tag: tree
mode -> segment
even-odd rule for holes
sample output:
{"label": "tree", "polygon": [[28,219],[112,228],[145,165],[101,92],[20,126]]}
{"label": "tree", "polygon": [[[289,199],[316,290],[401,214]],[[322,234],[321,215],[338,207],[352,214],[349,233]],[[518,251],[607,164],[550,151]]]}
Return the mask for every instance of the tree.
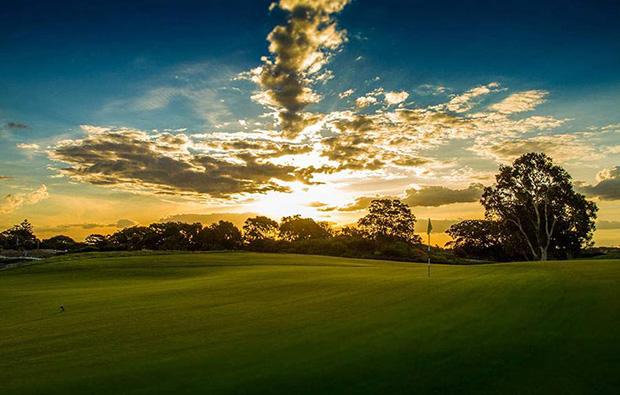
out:
{"label": "tree", "polygon": [[241,232],[232,222],[220,220],[218,223],[214,223],[209,226],[204,228],[199,232],[198,237],[199,243],[202,249],[209,250],[235,250],[241,248],[243,239]]}
{"label": "tree", "polygon": [[133,226],[118,231],[108,237],[107,241],[112,249],[128,250],[140,250],[148,247],[148,241],[153,232],[150,227],[140,226]]}
{"label": "tree", "polygon": [[303,218],[299,215],[294,215],[296,216],[283,217],[280,227],[280,237],[287,241],[302,241],[316,239],[325,239],[330,237],[331,235],[325,224],[320,224],[316,222],[311,218]]}
{"label": "tree", "polygon": [[162,250],[196,250],[200,248],[200,245],[198,236],[202,229],[202,225],[199,223],[190,224],[181,222],[152,223],[148,228],[149,232],[143,235],[144,243],[144,248]]}
{"label": "tree", "polygon": [[408,205],[396,199],[378,199],[372,201],[369,207],[369,213],[358,221],[358,226],[371,237],[378,241],[400,240],[412,244],[421,243],[421,237],[415,234],[414,230],[416,219]]}
{"label": "tree", "polygon": [[104,235],[98,234],[91,234],[85,238],[85,243],[90,246],[95,247],[100,250],[104,250],[108,249],[110,245],[109,238],[109,237]]}
{"label": "tree", "polygon": [[506,235],[498,221],[484,220],[466,220],[452,225],[446,232],[453,240],[445,245],[452,248],[457,255],[462,256],[499,260],[504,260],[509,254],[505,248],[507,245]]}
{"label": "tree", "polygon": [[501,228],[517,237],[529,252],[529,257],[535,260],[547,260],[551,252],[558,257],[569,257],[577,253],[590,243],[595,226],[594,222],[598,208],[595,203],[586,200],[584,196],[574,191],[570,175],[561,167],[554,164],[551,158],[542,153],[527,153],[515,160],[511,166],[501,166],[494,185],[485,188],[481,200],[487,219],[499,221]]}
{"label": "tree", "polygon": [[50,238],[42,240],[41,244],[41,248],[51,249],[58,250],[69,250],[75,247],[77,244],[75,240],[68,236],[62,235],[57,235],[59,236],[54,236]]}
{"label": "tree", "polygon": [[36,248],[38,240],[33,231],[33,227],[28,220],[24,220],[21,224],[15,225],[9,229],[2,232],[2,236],[4,247],[6,248],[21,249],[19,248],[29,249]]}
{"label": "tree", "polygon": [[278,236],[279,226],[277,222],[265,216],[256,216],[255,218],[247,218],[243,226],[243,235],[246,241],[250,243],[270,239],[274,239]]}

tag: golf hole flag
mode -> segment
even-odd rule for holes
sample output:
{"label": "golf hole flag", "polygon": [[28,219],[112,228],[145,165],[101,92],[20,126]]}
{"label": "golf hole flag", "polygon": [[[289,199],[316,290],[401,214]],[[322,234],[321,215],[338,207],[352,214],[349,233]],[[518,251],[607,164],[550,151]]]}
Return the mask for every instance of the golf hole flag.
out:
{"label": "golf hole flag", "polygon": [[430,234],[433,228],[432,225],[430,218],[428,220],[427,234],[431,235]]}

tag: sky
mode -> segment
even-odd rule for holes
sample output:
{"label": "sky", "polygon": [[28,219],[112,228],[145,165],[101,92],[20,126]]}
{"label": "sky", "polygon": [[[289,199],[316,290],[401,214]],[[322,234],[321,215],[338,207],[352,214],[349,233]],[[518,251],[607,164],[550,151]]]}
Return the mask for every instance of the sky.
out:
{"label": "sky", "polygon": [[262,214],[277,219],[294,213],[339,225],[354,223],[376,196],[399,198],[410,205],[423,232],[428,217],[435,222],[434,240],[441,245],[449,239],[442,233],[451,223],[485,216],[478,201],[483,187],[492,184],[498,168],[526,152],[544,152],[571,173],[577,190],[596,202],[600,209],[594,240],[598,246],[620,246],[620,21],[619,1],[509,1],[445,2],[348,0],[110,1],[23,1],[6,3],[0,13],[0,229],[28,219],[42,238],[64,233],[79,240],[92,233],[110,233],[127,226],[170,220],[210,222],[226,218],[240,225],[248,215]]}

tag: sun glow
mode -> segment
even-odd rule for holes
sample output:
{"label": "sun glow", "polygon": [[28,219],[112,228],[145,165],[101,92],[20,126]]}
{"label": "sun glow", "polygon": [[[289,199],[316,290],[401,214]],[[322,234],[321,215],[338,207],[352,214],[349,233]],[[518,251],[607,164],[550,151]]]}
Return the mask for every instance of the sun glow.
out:
{"label": "sun glow", "polygon": [[280,219],[281,217],[299,214],[303,216],[309,216],[314,218],[336,222],[329,213],[320,210],[323,208],[342,205],[349,200],[347,194],[338,188],[331,185],[324,184],[318,185],[307,185],[300,182],[287,183],[293,192],[287,193],[270,192],[259,198],[247,207],[253,211],[268,216],[275,219]]}

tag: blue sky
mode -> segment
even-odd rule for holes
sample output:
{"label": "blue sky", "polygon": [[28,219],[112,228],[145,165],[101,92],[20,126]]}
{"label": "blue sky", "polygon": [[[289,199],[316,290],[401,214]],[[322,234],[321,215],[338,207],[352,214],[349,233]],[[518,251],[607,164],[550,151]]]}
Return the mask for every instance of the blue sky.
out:
{"label": "blue sky", "polygon": [[[527,118],[533,126],[508,135],[485,124],[472,124],[472,135],[430,141],[422,123],[397,126],[418,128],[420,147],[410,145],[402,152],[432,160],[434,165],[373,169],[367,166],[360,173],[351,165],[337,177],[316,176],[336,189],[322,192],[311,187],[304,198],[298,185],[292,194],[269,186],[272,201],[305,200],[308,214],[343,223],[354,219],[355,211],[315,211],[320,207],[348,207],[366,195],[408,196],[406,190],[439,186],[462,191],[474,182],[490,183],[489,175],[523,146],[546,151],[569,170],[576,180],[590,186],[591,197],[600,200],[602,220],[620,222],[620,205],[613,194],[596,192],[597,185],[620,165],[620,95],[620,3],[616,1],[425,2],[352,0],[332,13],[326,0],[315,1],[342,35],[337,45],[318,47],[317,52],[329,54],[317,73],[309,73],[304,83],[321,98],[307,100],[299,114],[321,114],[322,136],[327,137],[344,110],[374,119],[404,114],[405,110],[443,111],[475,119],[476,114],[515,94],[531,92],[518,100],[530,100],[526,110],[497,111],[514,121]],[[206,151],[197,141],[213,133],[264,133],[287,104],[262,102],[254,96],[272,88],[254,80],[247,72],[268,63],[260,57],[278,58],[279,53],[269,50],[268,34],[277,26],[287,26],[290,11],[285,4],[270,8],[271,1],[216,1],[23,1],[6,4],[0,15],[0,126],[0,176],[10,177],[0,183],[0,193],[26,196],[46,184],[46,198],[34,203],[24,203],[0,216],[0,226],[28,215],[46,229],[67,225],[68,217],[59,216],[65,201],[93,199],[109,208],[97,215],[82,213],[76,223],[109,224],[126,217],[137,222],[153,221],[170,214],[261,211],[277,217],[281,212],[265,203],[261,192],[222,197],[201,190],[161,196],[151,193],[152,180],[105,185],[95,179],[60,173],[49,167],[85,165],[54,154],[60,141],[69,139],[83,146],[90,129],[79,126],[113,127],[109,133],[124,133],[130,128],[148,133],[140,138],[162,139],[161,133],[184,134],[192,141],[186,154]],[[421,206],[413,211],[446,220],[476,216],[481,213],[474,202],[465,201],[439,206]],[[467,110],[449,106],[448,102],[478,87],[485,87]],[[122,209],[122,199],[156,208],[150,216]],[[309,138],[294,144],[325,151],[325,141]],[[362,181],[371,177],[389,181],[384,189],[367,187]],[[302,168],[313,160],[299,157],[277,162]],[[401,102],[387,103],[388,92],[408,94]],[[179,188],[157,179],[157,188]],[[371,101],[365,107],[355,100],[364,97]],[[603,241],[610,244],[616,236],[615,231]],[[484,146],[504,144],[486,152]],[[330,78],[318,79],[328,69]]]}

